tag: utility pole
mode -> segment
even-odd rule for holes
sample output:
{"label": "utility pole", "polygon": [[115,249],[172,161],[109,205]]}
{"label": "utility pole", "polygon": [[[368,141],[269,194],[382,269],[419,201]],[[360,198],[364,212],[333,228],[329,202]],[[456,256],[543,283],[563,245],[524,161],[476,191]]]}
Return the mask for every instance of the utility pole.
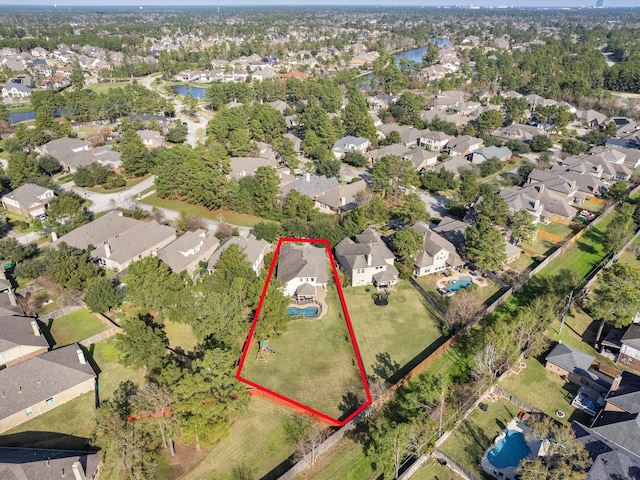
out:
{"label": "utility pole", "polygon": [[559,335],[561,335],[565,321],[566,316],[572,303],[573,299],[574,290],[573,290],[564,298],[567,300],[562,313],[561,326],[559,330]]}

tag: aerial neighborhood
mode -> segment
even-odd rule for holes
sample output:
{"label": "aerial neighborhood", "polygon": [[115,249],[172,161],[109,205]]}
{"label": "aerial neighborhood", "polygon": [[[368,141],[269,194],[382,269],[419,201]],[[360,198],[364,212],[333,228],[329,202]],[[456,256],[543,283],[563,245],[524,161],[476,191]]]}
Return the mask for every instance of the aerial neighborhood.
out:
{"label": "aerial neighborhood", "polygon": [[640,479],[640,103],[639,14],[634,10],[606,8],[543,9],[303,7],[76,7],[8,8],[0,16],[0,163],[3,169],[0,227],[0,479],[229,479],[288,478]]}

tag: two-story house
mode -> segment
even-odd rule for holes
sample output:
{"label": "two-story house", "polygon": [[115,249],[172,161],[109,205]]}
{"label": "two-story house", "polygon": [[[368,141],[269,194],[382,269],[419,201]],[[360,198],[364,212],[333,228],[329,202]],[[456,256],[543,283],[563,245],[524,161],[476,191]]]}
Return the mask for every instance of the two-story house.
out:
{"label": "two-story house", "polygon": [[350,277],[352,286],[369,285],[373,284],[381,288],[386,288],[397,284],[399,272],[394,266],[395,256],[382,241],[379,234],[369,228],[355,237],[355,241],[346,238],[336,245],[335,250],[336,258],[340,266]]}
{"label": "two-story house", "polygon": [[324,246],[318,247],[310,242],[290,242],[282,243],[279,252],[276,277],[285,283],[284,291],[285,295],[298,298],[315,298],[317,288],[327,288],[328,280],[328,269],[327,252]]}
{"label": "two-story house", "polygon": [[463,261],[457,253],[454,245],[442,236],[431,230],[425,222],[417,222],[412,227],[423,239],[423,246],[422,250],[415,259],[413,275],[419,277],[433,273],[439,272],[464,265]]}
{"label": "two-story house", "polygon": [[45,213],[50,202],[54,200],[55,195],[53,190],[31,183],[27,183],[17,188],[11,192],[3,196],[1,200],[3,207],[9,211],[26,217],[30,217],[34,218]]}

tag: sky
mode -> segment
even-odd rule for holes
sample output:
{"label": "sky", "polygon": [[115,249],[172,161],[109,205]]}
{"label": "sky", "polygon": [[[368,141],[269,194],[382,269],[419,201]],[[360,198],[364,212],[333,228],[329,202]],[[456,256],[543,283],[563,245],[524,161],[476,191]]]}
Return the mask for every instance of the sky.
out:
{"label": "sky", "polygon": [[[452,6],[457,5],[464,6],[473,5],[486,7],[491,6],[539,7],[572,7],[591,6],[595,5],[595,0],[396,0],[392,2],[388,0],[349,0],[348,6],[391,6]],[[37,6],[52,6],[56,4],[58,8],[73,6],[104,7],[115,6],[143,7],[162,6],[177,7],[177,0],[22,0],[0,0],[0,5],[18,5],[23,8],[28,5]],[[286,5],[307,6],[338,5],[343,6],[348,5],[342,0],[186,0],[178,2],[180,6],[219,6]],[[604,0],[605,7],[640,7],[638,0]]]}

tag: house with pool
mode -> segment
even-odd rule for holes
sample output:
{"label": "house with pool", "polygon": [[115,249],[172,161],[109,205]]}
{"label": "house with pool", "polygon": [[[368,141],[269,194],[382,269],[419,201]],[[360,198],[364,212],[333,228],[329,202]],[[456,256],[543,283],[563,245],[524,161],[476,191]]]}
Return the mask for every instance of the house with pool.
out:
{"label": "house with pool", "polygon": [[289,241],[282,244],[279,252],[276,277],[284,282],[284,291],[285,295],[292,297],[299,303],[308,303],[314,300],[320,294],[324,295],[326,291],[328,282],[328,261],[327,252],[323,244],[319,247],[310,242],[293,242]]}
{"label": "house with pool", "polygon": [[423,239],[423,248],[416,258],[414,265],[413,276],[418,277],[463,266],[464,262],[457,253],[456,248],[450,241],[432,230],[425,222],[416,222],[411,228],[415,230]]}

